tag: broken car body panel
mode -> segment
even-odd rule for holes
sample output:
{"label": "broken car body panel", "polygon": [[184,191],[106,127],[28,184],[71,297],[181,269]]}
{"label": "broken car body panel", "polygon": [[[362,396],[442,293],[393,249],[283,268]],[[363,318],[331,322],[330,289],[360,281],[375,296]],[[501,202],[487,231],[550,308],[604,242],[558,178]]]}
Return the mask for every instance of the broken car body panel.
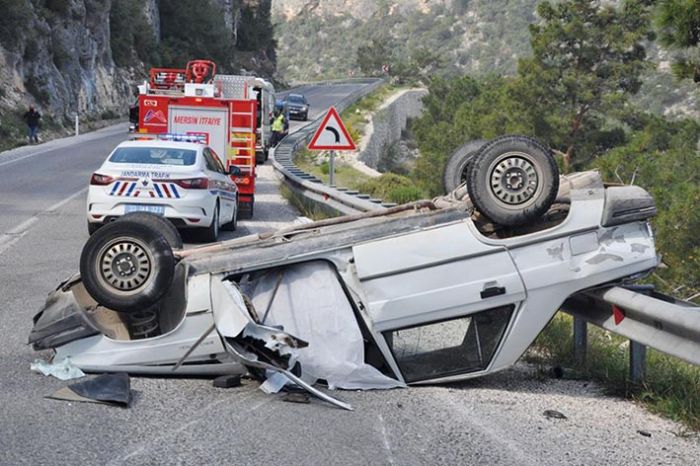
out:
{"label": "broken car body panel", "polygon": [[[241,238],[218,244],[176,252],[185,271],[171,287],[180,287],[181,304],[161,305],[159,314],[176,313],[157,336],[119,341],[103,333],[79,338],[56,348],[56,352],[84,370],[162,373],[173,366],[212,324],[219,332],[212,332],[175,373],[186,373],[202,365],[219,374],[235,369],[234,358],[249,366],[260,353],[243,353],[239,338],[244,328],[257,328],[263,309],[252,316],[229,304],[220,289],[235,284],[245,291],[246,282],[299,265],[321,261],[330,265],[364,340],[364,360],[401,385],[455,381],[491,373],[514,364],[569,296],[592,287],[607,286],[647,272],[657,265],[653,236],[646,220],[652,213],[647,202],[638,202],[639,215],[629,214],[629,201],[625,205],[625,222],[606,227],[601,225],[604,218],[619,218],[597,175],[562,195],[569,208],[564,219],[535,230],[505,235],[485,235],[473,219],[468,201],[445,199],[409,205],[379,213],[313,223],[258,236]],[[305,314],[305,308],[291,300],[287,311],[292,316]],[[39,348],[50,346],[44,336],[32,335],[29,340]],[[297,348],[296,352],[303,368],[305,348]],[[95,311],[80,305],[74,312],[88,314]],[[619,190],[614,197],[626,199]],[[183,305],[185,312],[172,310]],[[305,341],[306,335],[293,335]],[[275,369],[288,372],[288,366]]]}

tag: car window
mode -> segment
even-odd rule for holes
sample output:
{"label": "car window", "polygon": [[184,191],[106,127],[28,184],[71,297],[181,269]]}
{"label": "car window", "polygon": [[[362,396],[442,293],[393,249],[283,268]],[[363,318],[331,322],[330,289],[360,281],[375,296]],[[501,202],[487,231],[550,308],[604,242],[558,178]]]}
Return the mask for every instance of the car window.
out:
{"label": "car window", "polygon": [[304,104],[305,103],[305,99],[303,96],[293,95],[289,95],[288,97],[288,101],[292,103]]}
{"label": "car window", "polygon": [[223,174],[227,174],[220,158],[213,149],[209,149],[211,155],[213,159],[213,160],[218,168],[218,171]]}
{"label": "car window", "polygon": [[160,147],[121,147],[116,149],[108,160],[113,163],[136,164],[163,165],[170,165],[189,166],[194,165],[196,158],[196,151],[192,150]]}
{"label": "car window", "polygon": [[211,171],[217,172],[221,172],[220,166],[217,162],[216,156],[213,156],[209,148],[204,148],[203,153],[206,164],[207,169]]}

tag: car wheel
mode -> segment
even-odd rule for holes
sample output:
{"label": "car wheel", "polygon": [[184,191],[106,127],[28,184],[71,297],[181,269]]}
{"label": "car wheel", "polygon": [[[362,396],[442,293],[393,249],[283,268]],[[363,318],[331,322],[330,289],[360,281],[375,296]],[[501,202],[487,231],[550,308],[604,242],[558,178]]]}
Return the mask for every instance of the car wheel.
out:
{"label": "car wheel", "polygon": [[266,159],[266,157],[264,151],[259,151],[261,152],[256,151],[255,162],[256,160],[256,165],[261,165],[265,163]]}
{"label": "car wheel", "polygon": [[156,229],[149,225],[139,222],[125,220],[106,224],[90,237],[83,248],[80,259],[80,271],[83,283],[87,291],[99,304],[119,312],[131,313],[140,311],[156,303],[168,290],[173,280],[175,261],[172,250],[164,236]]}
{"label": "car wheel", "polygon": [[216,242],[218,238],[219,234],[219,213],[220,215],[219,204],[217,200],[215,207],[211,225],[203,230],[201,236],[202,240],[206,242]]}
{"label": "car wheel", "polygon": [[478,151],[487,142],[484,140],[474,140],[466,143],[460,147],[451,155],[446,164],[443,176],[443,184],[445,193],[449,193],[468,180],[468,168],[471,161]]}
{"label": "car wheel", "polygon": [[557,164],[550,150],[534,139],[523,136],[504,136],[493,140],[482,147],[469,165],[467,187],[470,197],[476,209],[494,222],[506,226],[514,226],[524,224],[538,218],[548,210],[557,195],[559,184],[559,176]]}
{"label": "car wheel", "polygon": [[174,224],[160,215],[147,212],[130,212],[116,219],[116,221],[131,221],[145,224],[158,231],[163,235],[172,249],[182,249],[184,244],[180,234]]}
{"label": "car wheel", "polygon": [[87,222],[87,227],[89,235],[91,235],[95,233],[102,225],[101,223],[97,223]]}
{"label": "car wheel", "polygon": [[[236,207],[234,210],[231,221],[227,223],[222,226],[222,229],[228,231],[235,231],[237,228],[237,226],[238,208]],[[236,206],[238,205],[236,200]]]}

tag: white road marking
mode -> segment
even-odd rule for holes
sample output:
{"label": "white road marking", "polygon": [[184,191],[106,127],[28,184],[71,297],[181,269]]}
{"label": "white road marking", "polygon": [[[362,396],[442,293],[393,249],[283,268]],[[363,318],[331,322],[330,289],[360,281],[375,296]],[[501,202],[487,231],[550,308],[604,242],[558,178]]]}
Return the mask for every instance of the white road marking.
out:
{"label": "white road marking", "polygon": [[387,434],[386,426],[382,415],[380,413],[378,416],[380,423],[383,442],[386,451],[388,456],[387,460],[389,464],[394,465],[394,460],[392,452],[391,447]]}
{"label": "white road marking", "polygon": [[57,149],[58,148],[50,148],[52,149],[47,149],[42,151],[30,153],[16,158],[11,160],[0,163],[0,167],[14,163],[31,157],[51,152]]}
{"label": "white road marking", "polygon": [[28,233],[32,226],[38,222],[40,217],[54,212],[58,210],[68,203],[86,192],[88,189],[87,187],[54,204],[47,209],[34,215],[30,218],[24,221],[7,232],[0,235],[0,256],[19,241]]}

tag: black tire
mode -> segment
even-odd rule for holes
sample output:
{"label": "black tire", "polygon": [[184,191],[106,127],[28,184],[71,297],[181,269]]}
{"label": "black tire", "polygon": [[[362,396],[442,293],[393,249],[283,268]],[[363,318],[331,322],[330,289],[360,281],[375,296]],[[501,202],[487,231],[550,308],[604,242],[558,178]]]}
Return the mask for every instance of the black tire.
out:
{"label": "black tire", "polygon": [[163,235],[172,249],[182,249],[184,244],[181,236],[174,224],[165,218],[159,215],[147,212],[130,212],[118,218],[116,221],[131,221],[145,224],[158,231]]}
{"label": "black tire", "polygon": [[200,237],[202,241],[207,242],[215,242],[218,240],[219,232],[219,220],[220,210],[218,201],[217,201],[212,219],[212,223],[207,227],[202,229]]}
{"label": "black tire", "polygon": [[558,167],[551,151],[536,140],[525,136],[504,136],[493,140],[482,147],[469,165],[467,186],[470,198],[477,210],[494,222],[506,226],[515,226],[525,224],[538,218],[548,210],[556,197],[559,185]]}
{"label": "black tire", "polygon": [[255,157],[256,163],[256,165],[260,165],[264,164],[267,159],[266,155],[264,150],[259,152],[257,150],[256,153]]}
{"label": "black tire", "polygon": [[242,207],[242,208],[239,213],[240,218],[245,219],[252,219],[254,214],[254,202],[245,202],[241,204],[238,205]]}
{"label": "black tire", "polygon": [[99,304],[116,311],[127,313],[138,312],[153,305],[168,291],[173,279],[175,264],[174,254],[166,239],[159,231],[144,223],[131,221],[115,221],[104,226],[88,239],[81,253],[80,264],[81,277],[87,291]]}
{"label": "black tire", "polygon": [[460,147],[451,155],[446,164],[443,176],[443,185],[445,193],[449,193],[468,180],[468,168],[472,159],[486,142],[485,140],[474,140],[466,143]]}
{"label": "black tire", "polygon": [[103,224],[99,223],[95,223],[87,222],[87,227],[89,235],[93,235]]}
{"label": "black tire", "polygon": [[233,217],[231,221],[221,226],[222,230],[229,231],[234,231],[237,229],[238,205],[237,200],[236,203],[236,208],[233,214]]}

